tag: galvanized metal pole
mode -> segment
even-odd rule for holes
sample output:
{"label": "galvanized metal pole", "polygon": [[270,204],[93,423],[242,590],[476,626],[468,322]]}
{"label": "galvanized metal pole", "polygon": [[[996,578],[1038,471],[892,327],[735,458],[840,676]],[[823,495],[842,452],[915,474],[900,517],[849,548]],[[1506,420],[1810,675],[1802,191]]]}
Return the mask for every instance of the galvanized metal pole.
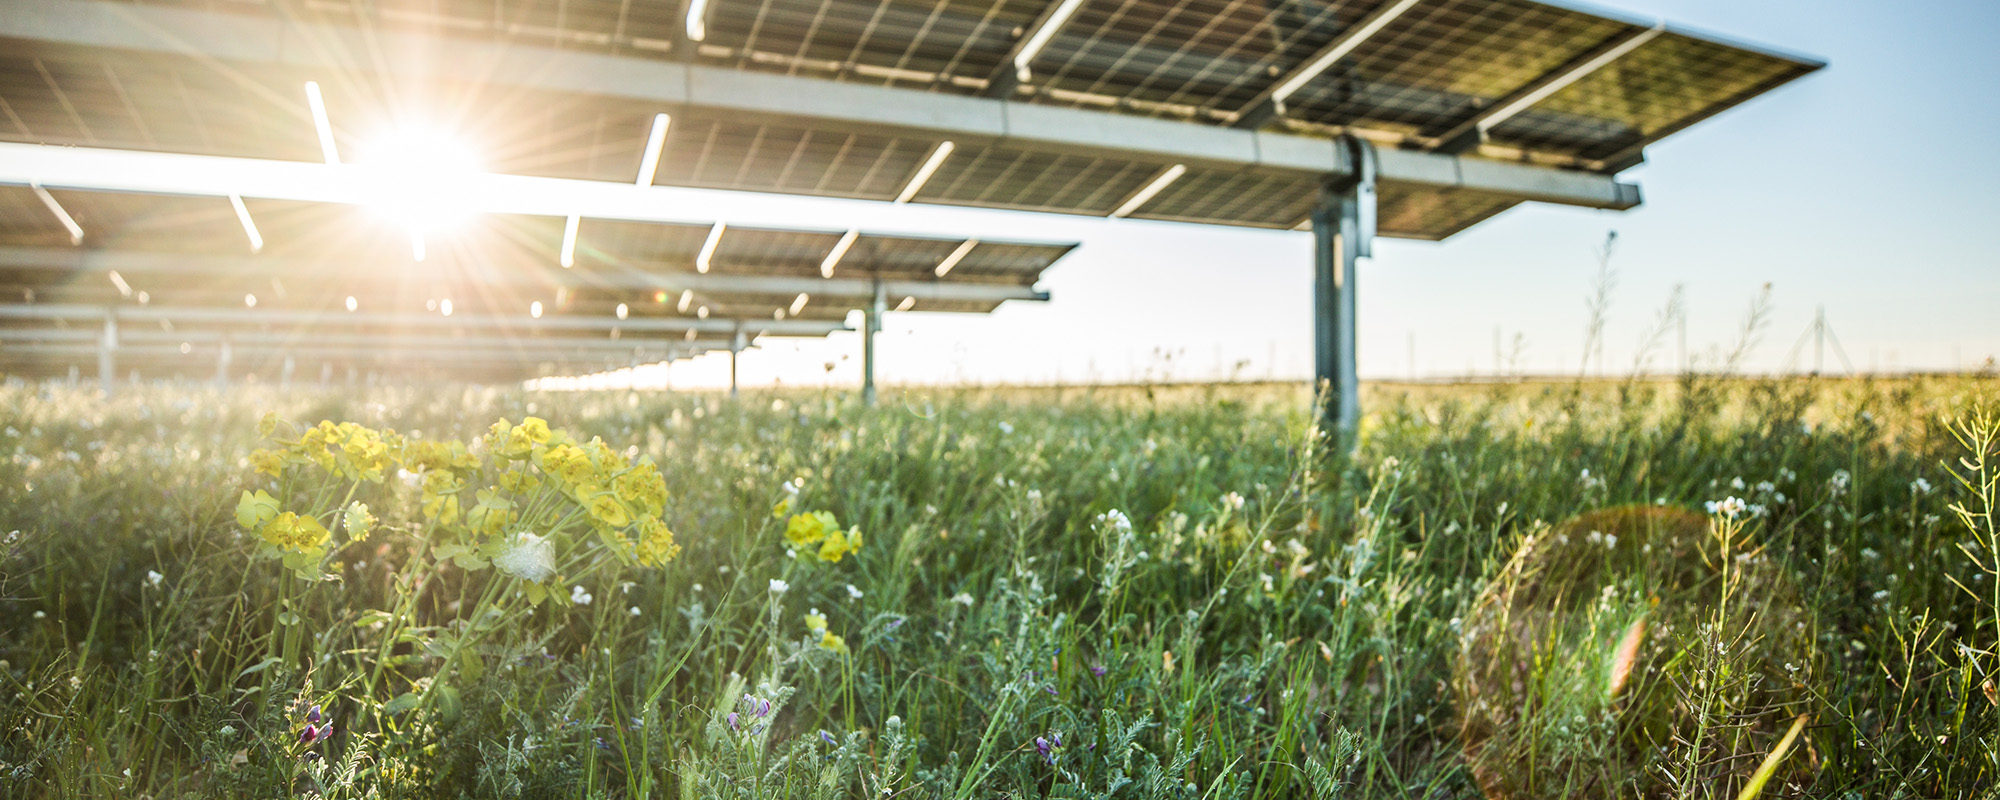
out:
{"label": "galvanized metal pole", "polygon": [[107,394],[113,391],[115,384],[115,352],[118,346],[118,330],[115,310],[107,309],[104,322],[104,327],[99,349],[99,368],[100,388]]}
{"label": "galvanized metal pole", "polygon": [[747,346],[746,338],[740,323],[738,323],[731,342],[730,353],[730,396],[733,400],[739,396],[738,371],[738,360],[740,352]]}
{"label": "galvanized metal pole", "polygon": [[1353,177],[1323,186],[1319,205],[1311,214],[1311,225],[1314,235],[1315,388],[1323,402],[1319,410],[1323,426],[1349,436],[1357,429],[1359,420],[1359,386],[1356,362],[1356,265],[1359,258],[1371,255],[1375,223],[1374,153],[1366,142],[1350,136],[1342,138],[1354,162]]}
{"label": "galvanized metal pole", "polygon": [[226,335],[221,338],[217,364],[217,369],[215,381],[219,389],[227,386],[229,381],[229,374],[232,357],[232,338]]}
{"label": "galvanized metal pole", "polygon": [[878,279],[873,282],[873,291],[869,307],[864,311],[864,371],[863,398],[865,405],[872,407],[877,404],[876,371],[876,335],[882,328],[882,318],[886,310],[886,294],[884,284]]}

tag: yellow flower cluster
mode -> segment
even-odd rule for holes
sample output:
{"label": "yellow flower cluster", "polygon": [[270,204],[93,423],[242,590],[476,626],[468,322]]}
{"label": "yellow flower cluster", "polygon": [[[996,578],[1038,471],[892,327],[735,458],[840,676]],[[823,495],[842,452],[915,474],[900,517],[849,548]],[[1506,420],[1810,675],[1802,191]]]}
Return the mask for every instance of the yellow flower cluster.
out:
{"label": "yellow flower cluster", "polygon": [[331,537],[328,529],[312,516],[301,516],[294,512],[279,510],[279,500],[260,489],[254,493],[243,491],[236,510],[236,518],[241,527],[257,531],[261,539],[270,545],[281,550],[296,553],[323,554],[323,544]]}
{"label": "yellow flower cluster", "polygon": [[857,526],[842,532],[834,515],[826,510],[793,515],[788,521],[783,535],[792,547],[812,554],[822,562],[837,563],[848,554],[859,551],[865,537]]}
{"label": "yellow flower cluster", "polygon": [[815,608],[809,611],[804,617],[805,624],[810,632],[820,636],[819,647],[844,656],[850,652],[843,638],[831,632],[828,628],[827,618]]}

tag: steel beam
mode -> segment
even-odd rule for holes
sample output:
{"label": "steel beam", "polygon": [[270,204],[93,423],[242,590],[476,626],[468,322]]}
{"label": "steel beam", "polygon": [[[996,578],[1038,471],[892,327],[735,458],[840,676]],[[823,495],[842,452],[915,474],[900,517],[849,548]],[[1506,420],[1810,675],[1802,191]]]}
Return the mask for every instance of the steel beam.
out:
{"label": "steel beam", "polygon": [[1374,162],[1372,148],[1358,138],[1347,139],[1363,168],[1355,179],[1328,183],[1322,190],[1320,202],[1311,215],[1314,249],[1315,388],[1321,401],[1320,414],[1322,430],[1348,438],[1358,430],[1359,419],[1356,326],[1356,267],[1358,259],[1372,255],[1375,185],[1367,165]]}
{"label": "steel beam", "polygon": [[863,399],[865,405],[872,407],[877,404],[876,371],[877,354],[876,349],[876,334],[882,330],[882,319],[886,309],[886,292],[884,283],[876,280],[872,297],[866,310],[863,331],[864,354]]}
{"label": "steel beam", "polygon": [[[373,72],[401,81],[435,79],[617,97],[646,103],[781,120],[848,131],[1010,146],[1194,167],[1268,170],[1335,177],[1352,175],[1342,150],[1329,139],[1226,128],[1080,109],[529,46],[194,10],[91,0],[0,0],[0,38],[332,72]],[[1577,173],[1584,190],[1573,194],[1521,198],[1612,209],[1620,193],[1611,177]],[[1453,156],[1413,152],[1403,162],[1426,174],[1455,169]],[[1400,166],[1383,161],[1380,181],[1403,182]],[[1467,187],[1502,194],[1511,194],[1512,184],[1504,181]],[[267,188],[240,193],[260,197],[281,197]],[[578,210],[565,208],[525,213],[570,214]],[[638,220],[617,213],[584,215]],[[76,186],[50,177],[49,186]],[[294,46],[302,40],[320,44],[314,47]]]}
{"label": "steel beam", "polygon": [[[617,264],[610,268],[585,271],[563,270],[537,264],[523,270],[519,265],[479,270],[479,282],[485,286],[512,285],[547,287],[547,277],[560,279],[574,288],[588,288],[651,291],[656,290],[779,295],[810,294],[815,298],[871,298],[877,282],[866,278],[827,278],[653,271],[636,264]],[[267,256],[245,257],[46,247],[0,246],[0,268],[66,271],[117,271],[126,276],[227,272],[248,275],[281,275],[287,278],[333,277],[353,274],[345,265],[330,265],[321,258],[298,260]],[[994,302],[1013,300],[1046,301],[1050,295],[1031,286],[931,280],[888,280],[880,282],[889,293],[928,300]]]}
{"label": "steel beam", "polygon": [[[116,308],[115,314],[123,321],[148,323],[250,325],[281,327],[364,327],[376,329],[464,329],[538,331],[616,330],[639,333],[675,332],[722,333],[749,331],[752,335],[823,336],[834,331],[849,329],[844,322],[807,320],[757,320],[740,322],[721,318],[589,318],[554,315],[535,319],[515,316],[414,314],[381,312],[350,312],[302,313],[298,311],[141,306]],[[49,304],[45,305],[0,305],[0,319],[99,321],[113,312],[102,306]]]}

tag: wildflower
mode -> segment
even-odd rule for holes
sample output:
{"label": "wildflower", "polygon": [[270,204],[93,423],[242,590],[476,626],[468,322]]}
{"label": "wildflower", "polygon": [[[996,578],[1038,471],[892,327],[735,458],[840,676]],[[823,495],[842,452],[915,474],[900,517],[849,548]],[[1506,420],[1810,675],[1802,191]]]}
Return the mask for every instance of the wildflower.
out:
{"label": "wildflower", "polygon": [[265,524],[259,533],[266,542],[278,548],[301,553],[316,551],[330,537],[330,533],[317,519],[310,516],[303,517],[288,511],[278,514],[276,518]]}
{"label": "wildflower", "polygon": [[243,492],[236,510],[236,517],[241,527],[248,529],[257,529],[267,524],[279,515],[279,505],[278,500],[262,490],[258,490],[254,494],[248,491]]}
{"label": "wildflower", "polygon": [[732,731],[740,730],[740,713],[732,711],[726,715],[726,721]]}
{"label": "wildflower", "polygon": [[1845,493],[1851,483],[1852,475],[1846,470],[1842,469],[1835,471],[1829,479],[1828,484],[1830,492],[1837,496]]}
{"label": "wildflower", "polygon": [[1132,524],[1127,516],[1122,512],[1116,509],[1110,509],[1096,517],[1098,524],[1109,528],[1112,533],[1119,534],[1130,533],[1132,529]]}
{"label": "wildflower", "polygon": [[1108,668],[1100,664],[1089,666],[1089,671],[1096,677],[1102,677],[1108,672]]}
{"label": "wildflower", "polygon": [[632,515],[630,510],[616,493],[591,484],[583,484],[576,489],[577,497],[585,506],[587,511],[596,522],[611,528],[622,528],[632,523]]}
{"label": "wildflower", "polygon": [[1924,478],[1918,477],[1911,482],[1910,487],[1910,491],[1914,494],[1920,495],[1930,493],[1934,487]]}
{"label": "wildflower", "polygon": [[781,595],[788,591],[790,585],[783,580],[774,578],[769,581],[769,591],[775,595]]}
{"label": "wildflower", "polygon": [[973,605],[974,599],[969,593],[961,592],[951,597],[950,602],[969,608]]}
{"label": "wildflower", "polygon": [[800,490],[798,481],[794,479],[783,483],[781,487],[785,495],[773,506],[772,515],[774,519],[783,519],[789,514],[791,509],[797,502]]}
{"label": "wildflower", "polygon": [[845,586],[847,592],[851,600],[856,600],[860,599],[864,596],[863,592],[854,585],[850,583]]}
{"label": "wildflower", "polygon": [[826,743],[831,746],[837,746],[837,740],[829,733],[823,729],[818,732],[819,737]]}
{"label": "wildflower", "polygon": [[545,538],[531,533],[521,532],[513,544],[494,558],[492,563],[501,571],[530,582],[541,583],[554,573],[554,545]]}
{"label": "wildflower", "polygon": [[159,587],[165,577],[162,573],[152,570],[148,570],[146,578],[147,585],[154,587]]}
{"label": "wildflower", "polygon": [[594,601],[594,597],[582,585],[573,585],[571,595],[571,602],[577,605],[589,605]]}
{"label": "wildflower", "polygon": [[1721,501],[1709,501],[1704,504],[1708,513],[1720,515],[1731,518],[1741,515],[1746,509],[1746,504],[1739,498],[1730,496]]}
{"label": "wildflower", "polygon": [[833,514],[825,511],[819,511],[794,515],[788,520],[784,536],[794,547],[802,548],[808,545],[819,543],[827,537],[828,531],[838,531],[838,524]]}
{"label": "wildflower", "polygon": [[1003,434],[1010,434],[1014,432],[1014,428],[1008,421],[1000,421],[997,426]]}
{"label": "wildflower", "polygon": [[823,631],[819,645],[822,648],[844,656],[848,655],[850,651],[843,638],[828,631]]}
{"label": "wildflower", "polygon": [[837,563],[847,554],[858,550],[862,543],[863,536],[859,528],[855,527],[844,533],[835,528],[827,533],[816,553],[819,560],[831,563]]}
{"label": "wildflower", "polygon": [[311,724],[316,725],[323,721],[322,707],[316,704],[311,706],[306,716],[307,722]]}
{"label": "wildflower", "polygon": [[255,473],[266,474],[275,477],[280,475],[284,462],[283,455],[279,452],[267,449],[260,448],[252,451],[249,457],[249,461]]}
{"label": "wildflower", "polygon": [[1062,747],[1059,733],[1052,731],[1045,737],[1036,737],[1034,741],[1038,752],[1045,760],[1047,764],[1054,766],[1056,751]]}
{"label": "wildflower", "polygon": [[260,437],[271,437],[280,421],[275,412],[266,412],[260,419],[257,429]]}
{"label": "wildflower", "polygon": [[634,617],[637,617],[642,615],[641,609],[637,606],[633,606],[629,608],[629,614]]}
{"label": "wildflower", "polygon": [[681,549],[675,542],[674,536],[663,521],[656,517],[649,516],[641,518],[639,526],[639,540],[637,548],[637,559],[642,566],[651,566],[662,564],[675,558]]}
{"label": "wildflower", "polygon": [[377,519],[370,512],[368,506],[362,503],[357,502],[350,505],[343,514],[343,527],[351,541],[366,541]]}

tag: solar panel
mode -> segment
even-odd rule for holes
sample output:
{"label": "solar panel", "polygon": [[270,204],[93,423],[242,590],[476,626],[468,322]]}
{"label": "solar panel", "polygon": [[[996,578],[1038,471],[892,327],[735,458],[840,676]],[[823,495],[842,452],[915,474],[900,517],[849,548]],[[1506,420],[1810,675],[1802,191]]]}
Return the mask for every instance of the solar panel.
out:
{"label": "solar panel", "polygon": [[[270,5],[178,1],[0,0],[13,14],[18,46],[0,58],[0,139],[306,160],[319,154],[298,86],[307,78],[327,83],[329,112],[345,149],[400,113],[419,108],[456,124],[481,143],[497,172],[630,181],[654,113],[673,112],[657,184],[886,200],[896,196],[945,135],[904,124],[771,111],[751,114],[654,100],[643,81],[605,79],[661,61],[828,80],[1164,119],[1201,127],[1252,127],[1310,138],[1355,133],[1386,146],[1609,174],[1636,162],[1644,146],[1820,67],[1820,62],[1609,15],[1530,0],[1085,0],[1027,52],[1056,0],[980,0],[939,4],[909,0],[712,0],[702,42],[685,41],[677,5],[571,0],[407,0]],[[1109,214],[1171,165],[1183,164],[1185,176],[1131,213],[1131,217],[1279,228],[1299,225],[1324,176],[1122,152],[1047,146],[1011,136],[958,136],[955,151],[916,194],[916,202],[1096,215]],[[491,42],[524,60],[562,52],[598,53],[601,75],[424,79],[375,71],[382,59],[356,31],[410,34],[444,61],[453,42]],[[1407,208],[1455,209],[1446,214],[1384,214],[1381,234],[1440,240],[1509,205],[1494,197],[1469,200],[1451,187],[1405,184],[1395,188]],[[151,26],[187,33],[219,29],[228,20],[279,22],[300,47],[266,50],[235,43],[145,42]],[[47,36],[27,12],[80,8],[97,20],[139,20],[126,33]],[[1014,58],[1028,65],[1029,80],[1016,82]],[[1341,52],[1316,70],[1330,47]]]}

